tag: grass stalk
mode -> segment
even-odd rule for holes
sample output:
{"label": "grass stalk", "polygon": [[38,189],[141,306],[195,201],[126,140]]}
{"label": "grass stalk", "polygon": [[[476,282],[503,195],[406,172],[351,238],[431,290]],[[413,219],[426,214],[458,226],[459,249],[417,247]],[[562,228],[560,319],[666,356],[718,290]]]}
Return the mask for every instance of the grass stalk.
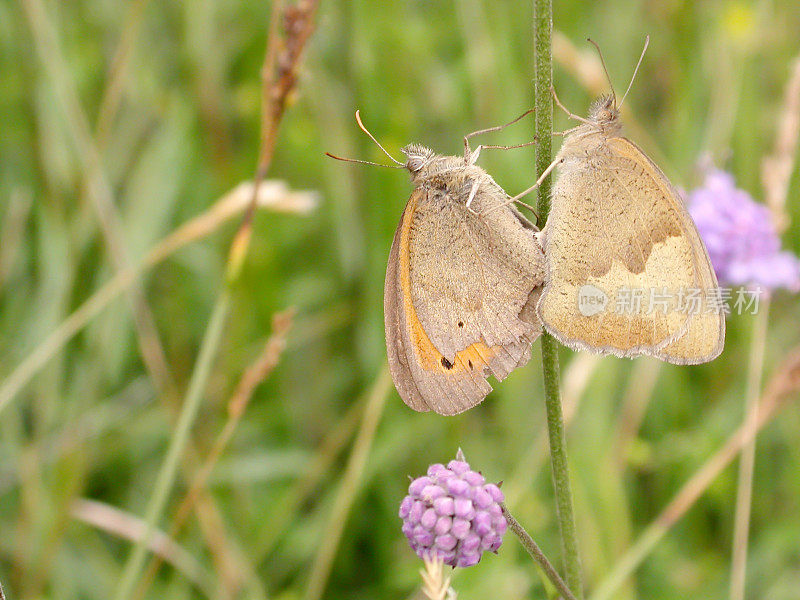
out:
{"label": "grass stalk", "polygon": [[758,415],[758,400],[763,377],[763,372],[769,309],[769,301],[764,301],[753,321],[753,326],[746,392],[744,402],[744,426],[748,428],[749,441],[742,449],[740,456],[734,524],[729,595],[730,600],[744,600],[744,595],[753,485],[756,441],[755,437]]}
{"label": "grass stalk", "polygon": [[[551,460],[559,526],[561,535],[566,581],[576,598],[582,598],[583,594],[580,562],[569,477],[564,423],[559,383],[560,375],[556,341],[545,332],[541,337],[544,387]],[[537,178],[552,162],[553,105],[551,94],[552,82],[552,0],[534,0],[535,116],[537,146],[536,151],[535,167]],[[550,212],[551,180],[547,178],[538,189],[538,226],[543,227]]]}
{"label": "grass stalk", "polygon": [[176,477],[180,459],[188,441],[190,433],[202,399],[205,386],[221,337],[228,312],[230,301],[229,289],[224,289],[218,298],[201,345],[197,362],[193,371],[186,397],[182,407],[175,431],[170,440],[168,451],[160,470],[144,516],[145,532],[137,542],[125,566],[115,598],[119,600],[124,600],[130,597],[145,561],[147,548],[155,530],[155,526],[163,512],[170,492]]}
{"label": "grass stalk", "polygon": [[348,516],[361,486],[364,471],[384,409],[386,398],[392,388],[388,365],[384,365],[369,392],[360,427],[354,441],[326,527],[320,538],[320,544],[308,577],[308,584],[303,596],[304,600],[318,600],[322,598],[329,579],[336,553],[345,530]]}
{"label": "grass stalk", "polygon": [[231,303],[231,294],[239,279],[252,240],[254,214],[258,204],[259,188],[269,169],[274,152],[278,129],[285,111],[287,98],[295,87],[300,60],[307,42],[313,31],[317,5],[316,0],[302,0],[288,8],[280,1],[273,5],[266,54],[262,69],[262,105],[260,147],[251,199],[241,224],[233,238],[229,249],[223,287],[217,299],[204,335],[175,430],[170,440],[166,456],[161,466],[145,514],[145,533],[133,549],[124,568],[120,584],[115,595],[116,600],[128,600],[144,565],[148,543],[157,524],[164,512],[169,495],[175,483],[180,459],[188,441],[220,342]]}

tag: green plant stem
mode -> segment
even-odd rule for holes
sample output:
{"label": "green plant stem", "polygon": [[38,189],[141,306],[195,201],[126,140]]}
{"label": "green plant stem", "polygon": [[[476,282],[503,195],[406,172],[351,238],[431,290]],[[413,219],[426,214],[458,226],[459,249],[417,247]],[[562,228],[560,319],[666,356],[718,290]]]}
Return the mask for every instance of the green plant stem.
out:
{"label": "green plant stem", "polygon": [[[552,84],[552,0],[534,0],[534,90],[536,149],[535,158],[535,167],[537,179],[551,163],[552,159],[553,103],[551,94]],[[550,178],[546,178],[537,189],[537,202],[538,214],[537,223],[540,229],[544,227],[550,211],[551,182]]]}
{"label": "green plant stem", "polygon": [[577,598],[583,598],[583,590],[576,529],[574,518],[566,449],[565,429],[562,412],[559,384],[560,373],[557,352],[557,342],[549,335],[543,333],[541,342],[546,408],[551,461],[558,519],[564,556],[565,578]]}
{"label": "green plant stem", "polygon": [[145,532],[137,542],[125,566],[119,587],[115,596],[116,600],[125,600],[130,597],[146,558],[146,550],[155,529],[156,524],[162,515],[170,492],[175,481],[182,453],[189,439],[190,432],[203,397],[203,393],[222,334],[230,303],[230,293],[227,288],[219,295],[203,339],[175,431],[171,438],[167,454],[159,472],[144,516]]}
{"label": "green plant stem", "polygon": [[[550,451],[557,510],[564,560],[566,581],[576,598],[583,598],[580,562],[569,477],[565,435],[559,384],[560,373],[557,352],[557,342],[545,332],[541,337],[543,373]],[[535,169],[538,178],[552,162],[553,101],[551,95],[552,83],[552,0],[534,0],[534,25],[536,136],[537,140]],[[540,228],[544,226],[550,211],[551,184],[548,177],[538,189],[538,223]]]}
{"label": "green plant stem", "polygon": [[511,514],[503,503],[502,509],[511,530],[515,533],[520,540],[522,544],[531,556],[539,565],[544,573],[562,595],[565,600],[576,600],[573,594],[556,570],[533,539],[515,518]]}

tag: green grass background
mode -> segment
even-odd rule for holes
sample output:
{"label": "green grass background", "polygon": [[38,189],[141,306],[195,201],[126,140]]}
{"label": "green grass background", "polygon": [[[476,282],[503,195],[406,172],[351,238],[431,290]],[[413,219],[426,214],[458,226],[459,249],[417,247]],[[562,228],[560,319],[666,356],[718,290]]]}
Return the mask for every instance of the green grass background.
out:
{"label": "green grass background", "polygon": [[[298,313],[280,364],[258,390],[209,483],[224,535],[249,583],[231,597],[207,536],[194,518],[175,539],[201,566],[217,597],[302,598],[327,526],[369,390],[379,384],[385,358],[382,317],[383,275],[392,235],[411,187],[405,173],[331,161],[323,151],[381,162],[385,159],[354,123],[354,110],[391,153],[414,140],[443,153],[459,153],[464,133],[508,121],[533,104],[531,3],[487,0],[348,2],[323,1],[292,103],[286,113],[269,176],[321,194],[318,209],[308,217],[259,211],[251,250],[191,441],[201,459],[227,419],[227,400],[269,333],[272,313],[293,305]],[[270,7],[268,2],[82,0],[44,3],[71,80],[93,129],[107,87],[111,61],[125,29],[138,22],[119,109],[99,147],[123,227],[122,244],[134,259],[240,182],[252,177],[258,153],[260,78]],[[156,393],[142,362],[128,302],[120,296],[46,364],[0,417],[0,577],[9,598],[108,598],[116,588],[131,542],[71,518],[70,507],[76,498],[91,498],[140,517],[173,430],[174,414]],[[652,41],[627,102],[646,137],[634,137],[679,186],[689,189],[698,184],[697,161],[709,154],[757,199],[762,197],[761,159],[772,147],[782,95],[798,45],[800,10],[792,0],[749,2],[660,0],[648,2],[555,0],[554,25],[591,64],[595,59],[587,36],[600,43],[617,92],[624,90],[647,33]],[[740,424],[753,316],[731,316],[725,352],[708,366],[683,367],[605,358],[592,371],[569,350],[561,353],[564,377],[589,377],[568,440],[585,581],[590,591],[685,482]],[[25,1],[0,3],[0,378],[5,378],[64,319],[116,272],[86,191],[86,181],[52,82],[37,53]],[[543,434],[542,380],[537,343],[531,363],[510,376],[477,408],[454,418],[412,413],[391,388],[362,476],[349,491],[353,498],[323,598],[405,598],[414,595],[420,564],[401,535],[397,509],[409,479],[462,448],[473,466],[518,495],[514,513],[558,566],[560,546]],[[758,438],[747,597],[777,600],[800,598],[800,411],[792,404]],[[729,466],[657,547],[616,598],[724,598],[727,592],[737,469]],[[143,274],[142,281],[177,390],[185,389],[209,315],[222,283],[227,247],[237,224],[232,221]],[[510,533],[499,554],[452,576],[460,598],[545,598],[541,579]],[[800,338],[797,298],[780,292],[772,303],[765,367],[766,377]],[[533,148],[484,152],[479,162],[512,194],[533,183]],[[204,597],[179,571],[163,565],[147,598]],[[558,62],[554,79],[563,102],[583,114],[593,96]],[[313,460],[331,461],[299,506],[286,500]],[[793,223],[783,237],[787,247],[800,252],[798,178],[794,176],[787,206]],[[531,120],[481,141],[512,144],[532,139]],[[618,459],[619,428],[635,406],[643,416]],[[184,466],[161,529],[166,530],[193,471]],[[323,444],[337,428],[344,428],[343,444],[332,451]],[[656,378],[651,391],[638,382],[649,374]]]}

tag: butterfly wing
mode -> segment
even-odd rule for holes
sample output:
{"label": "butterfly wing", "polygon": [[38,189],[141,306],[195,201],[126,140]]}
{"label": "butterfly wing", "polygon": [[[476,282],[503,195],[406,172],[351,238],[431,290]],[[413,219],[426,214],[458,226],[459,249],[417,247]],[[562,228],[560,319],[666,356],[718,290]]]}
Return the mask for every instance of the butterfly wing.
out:
{"label": "butterfly wing", "polygon": [[634,144],[623,137],[608,138],[583,160],[567,162],[554,188],[551,216],[542,234],[547,266],[546,283],[537,310],[547,330],[567,346],[628,357],[646,354],[677,364],[694,364],[710,361],[721,352],[724,338],[724,314],[717,309],[718,285],[709,257],[696,229],[679,196],[661,170]]}
{"label": "butterfly wing", "polygon": [[534,310],[544,275],[543,255],[532,228],[517,212],[507,206],[480,216],[489,201],[498,202],[497,187],[490,199],[478,192],[472,213],[444,192],[417,188],[411,196],[395,235],[388,265],[385,288],[385,319],[387,348],[391,373],[401,398],[412,408],[421,411],[430,410],[447,415],[459,413],[479,403],[492,389],[486,379],[490,373],[499,380],[529,360],[531,343],[542,332]]}

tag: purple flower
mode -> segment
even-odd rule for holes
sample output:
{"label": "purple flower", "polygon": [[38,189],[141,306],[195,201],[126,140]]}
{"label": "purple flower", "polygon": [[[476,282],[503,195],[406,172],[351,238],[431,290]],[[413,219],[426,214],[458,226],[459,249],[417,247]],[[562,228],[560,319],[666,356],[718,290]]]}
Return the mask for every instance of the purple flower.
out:
{"label": "purple flower", "polygon": [[497,485],[486,482],[480,473],[472,471],[459,449],[456,460],[450,461],[447,466],[436,464],[430,466],[426,475],[413,480],[409,486],[409,492],[400,505],[399,515],[403,522],[402,530],[416,554],[421,558],[439,557],[444,563],[452,566],[467,567],[479,563],[483,551],[497,552],[508,524],[499,505],[505,498]]}
{"label": "purple flower", "polygon": [[734,286],[762,287],[767,291],[783,288],[795,291],[800,291],[800,261],[792,253],[780,250],[780,241],[767,207],[754,201],[746,191],[736,188],[732,174],[711,167],[707,172],[703,185],[689,193],[688,209],[708,250],[711,261],[721,285]]}

